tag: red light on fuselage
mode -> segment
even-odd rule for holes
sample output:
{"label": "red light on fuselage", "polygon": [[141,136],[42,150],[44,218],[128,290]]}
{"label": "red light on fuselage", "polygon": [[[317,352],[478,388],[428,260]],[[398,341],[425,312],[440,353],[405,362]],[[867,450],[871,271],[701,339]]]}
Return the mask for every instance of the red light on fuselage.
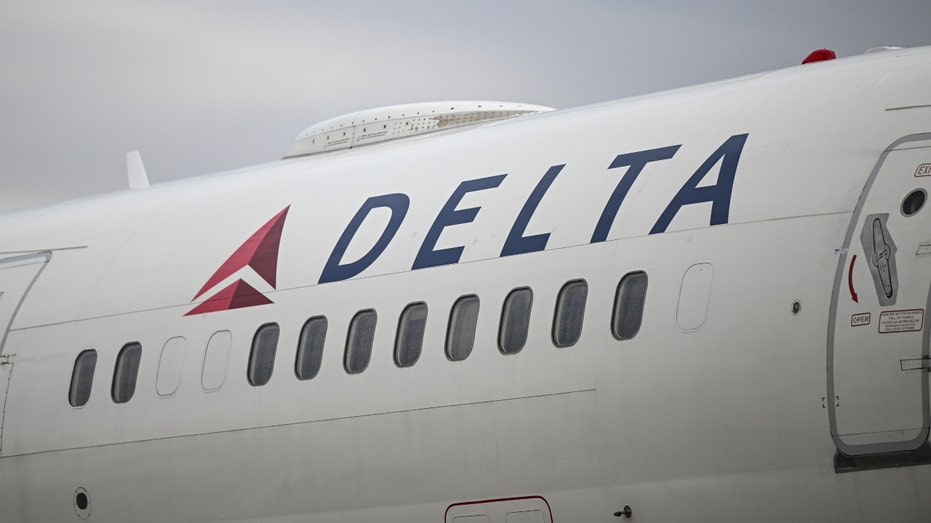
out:
{"label": "red light on fuselage", "polygon": [[825,49],[819,49],[812,52],[803,60],[802,64],[831,60],[836,59],[836,53],[829,49],[823,48]]}

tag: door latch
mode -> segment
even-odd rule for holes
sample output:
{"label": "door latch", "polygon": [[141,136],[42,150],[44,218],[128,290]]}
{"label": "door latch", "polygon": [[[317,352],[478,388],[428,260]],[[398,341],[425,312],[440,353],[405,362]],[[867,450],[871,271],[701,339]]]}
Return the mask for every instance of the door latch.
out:
{"label": "door latch", "polygon": [[887,226],[888,214],[873,214],[868,216],[861,232],[861,242],[868,261],[867,265],[873,277],[879,303],[883,306],[895,305],[897,296],[898,282],[896,264],[896,246]]}

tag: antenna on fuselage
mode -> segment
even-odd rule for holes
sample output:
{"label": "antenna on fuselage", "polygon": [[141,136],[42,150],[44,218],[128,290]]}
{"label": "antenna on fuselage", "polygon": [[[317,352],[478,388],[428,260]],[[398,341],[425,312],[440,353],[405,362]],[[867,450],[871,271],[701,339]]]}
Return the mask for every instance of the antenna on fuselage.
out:
{"label": "antenna on fuselage", "polygon": [[133,151],[126,154],[129,187],[133,190],[145,189],[149,187],[149,181],[139,151]]}

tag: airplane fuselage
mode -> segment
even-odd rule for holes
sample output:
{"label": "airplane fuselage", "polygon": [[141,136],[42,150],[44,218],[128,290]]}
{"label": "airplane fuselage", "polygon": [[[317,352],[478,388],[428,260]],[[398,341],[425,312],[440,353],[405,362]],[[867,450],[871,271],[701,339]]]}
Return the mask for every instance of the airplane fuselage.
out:
{"label": "airplane fuselage", "polygon": [[389,521],[616,521],[626,505],[637,520],[922,520],[931,515],[927,368],[931,287],[931,236],[925,198],[931,187],[930,48],[895,51],[805,66],[651,96],[525,117],[462,132],[284,160],[262,166],[0,216],[0,318],[10,325],[1,346],[0,521],[238,520]]}

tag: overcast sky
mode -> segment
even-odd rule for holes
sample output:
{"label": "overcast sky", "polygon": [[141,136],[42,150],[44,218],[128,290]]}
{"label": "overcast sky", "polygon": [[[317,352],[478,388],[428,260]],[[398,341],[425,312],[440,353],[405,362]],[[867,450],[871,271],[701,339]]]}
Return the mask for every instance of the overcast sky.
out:
{"label": "overcast sky", "polygon": [[299,132],[315,122],[355,110],[411,102],[453,99],[479,99],[525,102],[564,108],[795,65],[814,49],[827,47],[846,57],[880,45],[917,46],[931,44],[931,0],[843,1],[581,1],[426,1],[412,0],[327,2],[272,0],[258,1],[0,0],[0,210],[126,189],[125,152],[140,149],[152,184],[279,159]]}

